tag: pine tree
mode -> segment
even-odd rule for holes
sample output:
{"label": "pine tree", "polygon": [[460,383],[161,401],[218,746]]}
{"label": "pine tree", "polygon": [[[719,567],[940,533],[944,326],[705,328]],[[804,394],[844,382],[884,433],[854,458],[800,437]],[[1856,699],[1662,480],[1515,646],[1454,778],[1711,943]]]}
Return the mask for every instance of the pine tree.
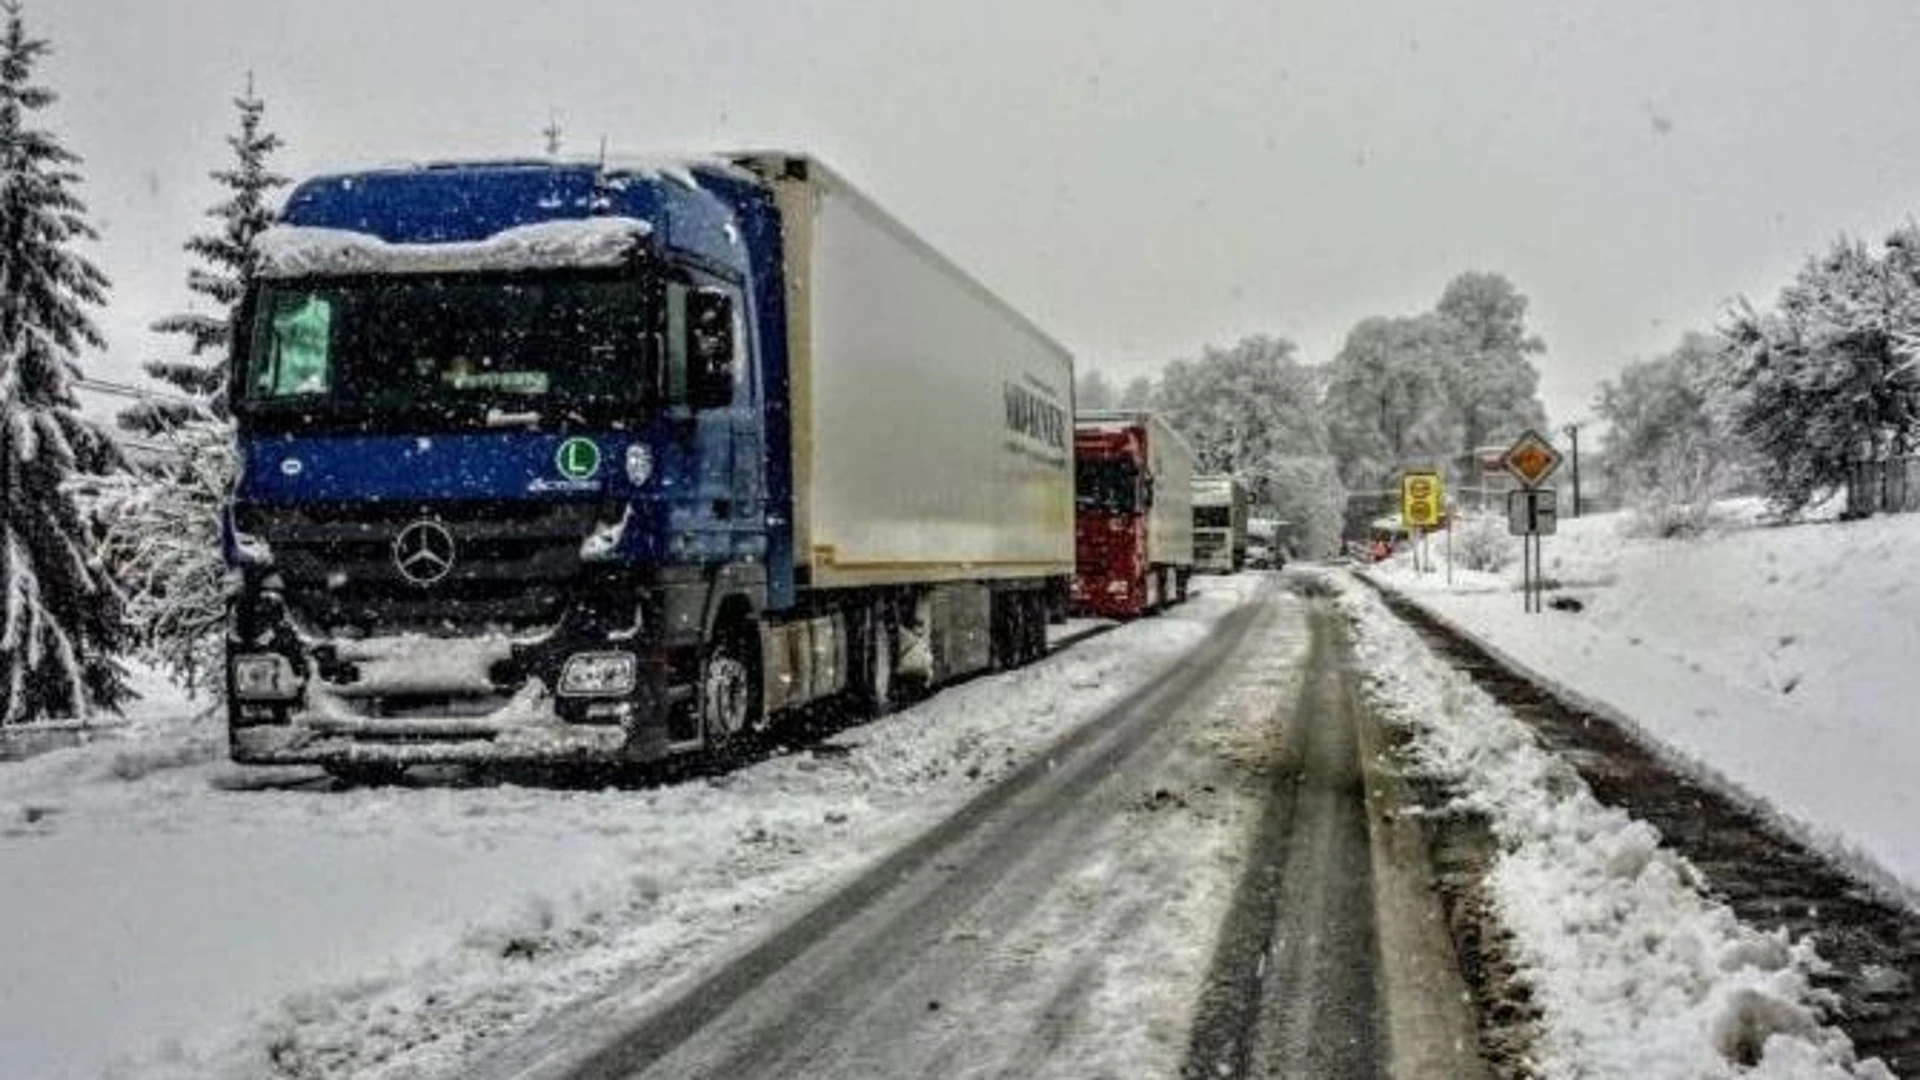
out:
{"label": "pine tree", "polygon": [[122,412],[119,421],[123,427],[152,435],[199,415],[226,418],[225,365],[233,314],[258,263],[257,238],[272,222],[270,195],[289,181],[269,168],[267,158],[283,145],[278,135],[263,128],[265,106],[249,73],[244,94],[232,100],[238,115],[238,129],[226,139],[233,153],[233,165],[208,174],[230,194],[206,213],[221,224],[218,232],[193,236],[184,247],[205,264],[188,271],[188,290],[209,301],[213,311],[177,313],[154,322],[153,331],[187,339],[187,359],[149,362],[145,369],[151,375],[184,391],[192,403],[163,398],[145,401]]}
{"label": "pine tree", "polygon": [[47,41],[26,36],[19,0],[0,0],[5,27],[0,39],[0,722],[84,716],[98,708],[113,708],[128,695],[118,656],[128,636],[120,597],[96,554],[71,482],[82,475],[103,473],[119,465],[119,454],[106,434],[80,415],[73,393],[79,347],[104,345],[86,309],[105,302],[106,276],[71,247],[97,236],[86,221],[84,204],[75,193],[78,158],[30,121],[56,97],[32,81],[34,63],[49,50]]}

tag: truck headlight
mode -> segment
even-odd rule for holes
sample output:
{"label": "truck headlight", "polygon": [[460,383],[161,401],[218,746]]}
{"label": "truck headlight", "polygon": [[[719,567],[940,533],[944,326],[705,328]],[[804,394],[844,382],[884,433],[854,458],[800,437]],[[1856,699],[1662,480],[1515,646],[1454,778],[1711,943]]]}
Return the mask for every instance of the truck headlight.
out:
{"label": "truck headlight", "polygon": [[625,652],[577,653],[567,659],[562,671],[558,692],[563,697],[602,697],[623,696],[631,693],[635,686],[637,665],[635,655]]}
{"label": "truck headlight", "polygon": [[1107,586],[1107,592],[1111,595],[1122,596],[1127,595],[1130,589],[1130,583],[1123,579],[1110,581]]}
{"label": "truck headlight", "polygon": [[269,701],[286,701],[296,697],[300,689],[300,682],[287,659],[279,654],[252,654],[236,657],[233,663],[232,686],[235,696],[242,700]]}

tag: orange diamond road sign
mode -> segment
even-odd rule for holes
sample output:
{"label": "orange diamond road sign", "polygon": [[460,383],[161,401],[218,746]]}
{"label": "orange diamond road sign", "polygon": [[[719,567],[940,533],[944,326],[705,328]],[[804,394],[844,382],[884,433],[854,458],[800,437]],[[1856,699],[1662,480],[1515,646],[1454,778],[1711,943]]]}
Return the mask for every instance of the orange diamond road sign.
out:
{"label": "orange diamond road sign", "polygon": [[1437,527],[1441,521],[1442,485],[1440,476],[1433,471],[1403,473],[1401,481],[1401,503],[1403,527],[1410,529]]}
{"label": "orange diamond road sign", "polygon": [[1537,431],[1527,430],[1506,451],[1504,458],[1505,469],[1517,478],[1527,488],[1536,487],[1555,472],[1563,459],[1561,454]]}

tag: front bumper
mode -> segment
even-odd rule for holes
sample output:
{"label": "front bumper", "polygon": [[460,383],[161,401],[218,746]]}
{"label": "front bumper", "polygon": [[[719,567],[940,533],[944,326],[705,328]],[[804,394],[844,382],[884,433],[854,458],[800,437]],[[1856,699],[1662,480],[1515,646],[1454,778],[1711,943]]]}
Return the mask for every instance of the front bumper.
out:
{"label": "front bumper", "polygon": [[[230,756],[246,764],[360,764],[632,762],[662,758],[674,750],[669,722],[673,706],[668,652],[641,629],[658,627],[658,619],[630,616],[625,624],[584,618],[531,638],[484,634],[467,637],[436,637],[420,634],[322,640],[303,633],[287,618],[258,622],[229,643],[234,658],[266,654],[285,657],[294,687],[284,700],[239,697],[229,670]],[[633,655],[633,687],[594,696],[562,697],[554,693],[567,659],[584,653]]]}
{"label": "front bumper", "polygon": [[1128,578],[1111,578],[1100,576],[1076,576],[1071,593],[1069,608],[1073,614],[1119,619],[1131,618],[1140,614],[1146,599],[1144,583]]}
{"label": "front bumper", "polygon": [[284,722],[236,724],[230,728],[230,757],[240,763],[344,765],[607,763],[651,761],[666,756],[672,749],[665,720],[666,695],[663,678],[649,678],[632,694],[616,702],[621,714],[595,722],[563,718],[543,683],[531,681],[498,708],[480,715],[439,714],[423,711],[404,716],[355,715],[325,691],[314,693],[286,708]]}

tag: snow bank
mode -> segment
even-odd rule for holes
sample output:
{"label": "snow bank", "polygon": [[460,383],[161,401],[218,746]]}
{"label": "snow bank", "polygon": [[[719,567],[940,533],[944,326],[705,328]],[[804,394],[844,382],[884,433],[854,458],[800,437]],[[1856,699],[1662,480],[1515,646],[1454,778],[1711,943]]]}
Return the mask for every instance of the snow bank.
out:
{"label": "snow bank", "polygon": [[1663,848],[1654,827],[1595,801],[1573,768],[1539,748],[1527,728],[1436,656],[1371,595],[1350,584],[1339,602],[1353,620],[1369,698],[1387,722],[1410,728],[1415,768],[1453,784],[1464,807],[1485,815],[1499,847],[1488,886],[1544,1017],[1534,1065],[1540,1075],[1559,1077],[1891,1077],[1877,1060],[1857,1064],[1846,1036],[1819,1023],[1809,973],[1819,962],[1806,946],[1743,926],[1727,908],[1702,896],[1688,861]]}
{"label": "snow bank", "polygon": [[1752,505],[1722,506],[1722,528],[1693,541],[1637,537],[1629,514],[1611,514],[1561,522],[1563,534],[1545,539],[1546,572],[1582,610],[1523,614],[1516,569],[1500,576],[1458,573],[1450,590],[1441,574],[1418,575],[1400,558],[1380,567],[1379,577],[1530,669],[1625,717],[1678,761],[1731,787],[1895,896],[1920,897],[1920,725],[1914,723],[1920,678],[1920,514],[1780,527],[1759,525]]}
{"label": "snow bank", "polygon": [[[365,1078],[455,1074],[469,1056],[622,979],[665,986],[904,843],[1071,729],[1165,673],[1258,585],[1253,577],[1200,580],[1190,604],[1093,638],[1021,671],[973,680],[898,714],[728,774],[656,787],[567,790],[445,782],[405,788],[234,790],[263,773],[224,765],[218,726],[171,724],[149,739],[77,748],[1,767],[0,867],[0,952],[8,967],[0,991],[0,1075],[46,1078],[99,1076]],[[115,756],[133,751],[161,759],[184,746],[175,768],[115,770]],[[266,775],[293,781],[318,774],[283,769]]]}
{"label": "snow bank", "polygon": [[619,266],[653,229],[649,222],[626,217],[608,216],[540,222],[506,229],[482,241],[432,244],[390,243],[365,233],[320,227],[276,225],[260,233],[260,277],[274,278],[375,273],[435,273]]}

